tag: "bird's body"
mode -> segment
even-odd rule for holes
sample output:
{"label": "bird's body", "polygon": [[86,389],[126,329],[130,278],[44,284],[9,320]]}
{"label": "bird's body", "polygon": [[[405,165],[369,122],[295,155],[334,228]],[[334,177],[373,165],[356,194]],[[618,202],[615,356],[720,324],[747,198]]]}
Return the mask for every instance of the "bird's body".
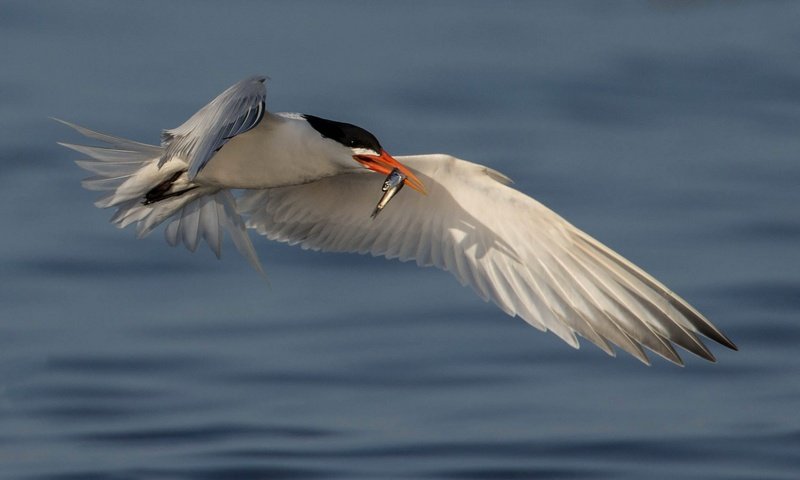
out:
{"label": "bird's body", "polygon": [[264,119],[253,129],[231,139],[198,174],[195,179],[196,183],[216,186],[223,188],[259,189],[301,184],[349,171],[363,171],[362,167],[352,160],[350,149],[320,136],[301,115],[287,113],[265,115]]}
{"label": "bird's body", "polygon": [[[518,315],[537,328],[551,331],[577,348],[576,332],[613,356],[612,342],[647,363],[643,346],[676,363],[682,363],[671,342],[709,360],[715,358],[696,335],[701,334],[734,349],[733,343],[691,306],[652,277],[531,198],[509,186],[510,180],[495,170],[443,154],[391,157],[371,133],[352,125],[300,114],[274,114],[267,112],[262,77],[252,77],[234,85],[176,129],[164,131],[162,146],[146,145],[72,126],[88,136],[111,146],[106,148],[64,144],[92,158],[78,164],[98,175],[83,182],[86,188],[111,192],[96,205],[118,208],[112,220],[119,228],[136,223],[140,237],[166,221],[165,235],[170,244],[184,243],[192,252],[203,238],[219,256],[224,229],[228,231],[237,248],[259,271],[261,267],[246,231],[246,226],[271,239],[323,251],[370,253],[449,270],[463,285],[470,285],[485,300],[491,300],[510,315]],[[369,171],[390,175],[391,190],[375,208],[385,178]],[[414,190],[398,191],[404,182]]]}

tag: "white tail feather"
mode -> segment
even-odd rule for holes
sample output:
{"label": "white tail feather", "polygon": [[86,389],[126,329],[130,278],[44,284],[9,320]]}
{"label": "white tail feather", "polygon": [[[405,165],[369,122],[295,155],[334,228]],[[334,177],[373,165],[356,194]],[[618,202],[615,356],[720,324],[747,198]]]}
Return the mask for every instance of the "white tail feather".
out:
{"label": "white tail feather", "polygon": [[[93,131],[65,121],[56,119],[87,137],[109,145],[101,147],[59,143],[90,158],[76,161],[77,165],[95,175],[84,180],[81,185],[88,190],[108,192],[94,203],[99,208],[117,207],[110,221],[120,229],[136,223],[137,237],[142,238],[169,219],[165,232],[166,241],[173,246],[183,243],[193,253],[202,239],[207,243],[216,256],[220,258],[223,232],[227,230],[236,248],[261,275],[265,275],[242,219],[236,210],[234,196],[228,191],[214,187],[191,184],[185,178],[186,163],[179,159],[170,160],[159,167],[158,163],[164,152],[164,148],[133,141]],[[177,175],[181,175],[175,183],[186,182],[182,187],[184,193],[149,202],[147,196],[148,192]]]}

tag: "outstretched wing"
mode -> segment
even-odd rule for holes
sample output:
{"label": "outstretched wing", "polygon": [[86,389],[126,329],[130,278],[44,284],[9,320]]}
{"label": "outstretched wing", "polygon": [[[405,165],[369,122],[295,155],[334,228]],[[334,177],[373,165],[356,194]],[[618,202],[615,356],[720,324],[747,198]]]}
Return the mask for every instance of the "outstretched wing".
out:
{"label": "outstretched wing", "polygon": [[243,80],[230,87],[197,112],[183,124],[175,129],[165,130],[162,134],[162,146],[166,148],[158,166],[175,156],[183,158],[188,164],[188,179],[193,179],[218,150],[224,146],[230,139],[255,127],[262,119],[266,111],[265,104],[266,90],[264,84],[266,77],[254,76]]}
{"label": "outstretched wing", "polygon": [[533,199],[507,186],[508,179],[491,169],[445,155],[422,155],[396,158],[416,171],[429,192],[427,196],[404,190],[374,221],[370,217],[384,179],[376,175],[357,173],[330,177],[309,184],[247,192],[239,201],[239,211],[250,215],[247,225],[271,239],[322,251],[369,253],[449,270],[463,285],[469,285],[485,300],[491,300],[510,315],[517,315],[539,329],[550,330],[577,349],[576,332],[613,356],[609,341],[648,364],[642,345],[677,364],[683,364],[671,342],[713,362],[714,357],[698,337],[699,333],[733,349],[735,345],[697,311],[656,280]]}

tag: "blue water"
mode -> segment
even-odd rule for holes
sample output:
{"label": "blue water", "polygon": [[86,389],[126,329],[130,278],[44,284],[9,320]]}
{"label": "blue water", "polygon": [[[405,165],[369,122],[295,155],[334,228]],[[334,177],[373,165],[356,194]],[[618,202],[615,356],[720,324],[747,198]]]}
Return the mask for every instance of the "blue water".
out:
{"label": "blue water", "polygon": [[[800,479],[800,42],[797,2],[650,1],[646,2],[8,2],[0,2],[0,219],[0,477],[19,479],[634,479]],[[577,351],[482,302],[443,272],[368,257],[318,254],[255,239],[272,284],[268,288],[228,244],[220,262],[206,249],[194,254],[168,247],[158,233],[143,241],[106,223],[110,213],[92,208],[94,193],[81,190],[74,154],[54,144],[79,138],[48,115],[142,141],[157,142],[160,129],[177,125],[226,86],[252,73],[269,74],[268,109],[309,113],[366,126],[392,154],[448,152],[510,174],[522,189],[651,272],[702,310],[740,346],[738,353],[714,345],[717,365],[685,355],[685,369],[657,359],[647,368],[624,354],[612,359],[589,344]]]}

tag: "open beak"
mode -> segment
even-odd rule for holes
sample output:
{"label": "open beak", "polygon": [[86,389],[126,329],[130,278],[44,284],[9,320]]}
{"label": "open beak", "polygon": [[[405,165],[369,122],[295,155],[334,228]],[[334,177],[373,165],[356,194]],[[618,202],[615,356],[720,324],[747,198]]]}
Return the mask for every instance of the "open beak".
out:
{"label": "open beak", "polygon": [[399,162],[384,150],[381,150],[380,155],[368,155],[364,154],[358,155],[354,155],[353,158],[367,168],[371,170],[385,175],[389,175],[393,169],[397,169],[406,176],[405,183],[422,194],[428,195],[421,181],[405,166]]}

